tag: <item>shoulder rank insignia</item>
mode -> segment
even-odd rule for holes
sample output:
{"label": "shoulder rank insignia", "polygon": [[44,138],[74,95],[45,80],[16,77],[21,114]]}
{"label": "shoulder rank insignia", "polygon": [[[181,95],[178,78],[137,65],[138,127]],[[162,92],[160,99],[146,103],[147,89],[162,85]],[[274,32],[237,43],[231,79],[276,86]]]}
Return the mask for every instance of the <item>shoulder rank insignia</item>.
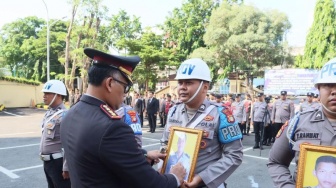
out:
{"label": "shoulder rank insignia", "polygon": [[227,107],[223,107],[223,110],[221,112],[227,117],[227,121],[230,123],[234,123],[235,121],[234,117],[231,110]]}
{"label": "shoulder rank insignia", "polygon": [[105,105],[101,104],[103,105],[100,105],[101,110],[106,114],[112,119],[119,120],[122,118],[114,112],[109,106]]}
{"label": "shoulder rank insignia", "polygon": [[128,113],[126,114],[129,114],[131,118],[131,120],[133,123],[137,122],[137,118],[136,113],[134,110],[130,110],[126,112]]}

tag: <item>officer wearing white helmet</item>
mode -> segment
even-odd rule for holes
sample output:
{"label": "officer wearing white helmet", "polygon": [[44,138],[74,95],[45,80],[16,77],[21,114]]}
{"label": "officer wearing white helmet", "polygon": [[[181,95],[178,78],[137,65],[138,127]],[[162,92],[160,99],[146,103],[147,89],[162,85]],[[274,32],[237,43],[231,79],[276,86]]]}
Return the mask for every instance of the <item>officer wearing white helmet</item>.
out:
{"label": "officer wearing white helmet", "polygon": [[48,187],[65,187],[63,188],[71,187],[70,182],[67,166],[62,149],[60,137],[60,124],[65,113],[66,109],[63,103],[63,99],[67,94],[65,85],[61,81],[57,80],[51,80],[46,82],[42,90],[44,103],[49,106],[49,108],[44,117],[42,123],[42,134],[40,148],[40,157],[43,162],[44,170],[48,183]]}
{"label": "officer wearing white helmet", "polygon": [[211,80],[209,67],[202,59],[194,58],[185,61],[181,64],[177,72],[176,78],[178,82],[178,90],[179,98],[181,102],[170,108],[167,117],[167,123],[161,139],[162,143],[167,144],[171,126],[177,126],[195,129],[199,129],[203,130],[203,134],[195,170],[195,174],[191,182],[185,182],[185,186],[190,187],[209,187],[214,188],[221,187],[225,187],[225,181],[237,168],[241,164],[243,155],[241,139],[242,135],[240,130],[232,114],[231,110],[225,107],[217,106],[206,99],[206,94],[209,89]]}
{"label": "officer wearing white helmet", "polygon": [[299,147],[301,143],[309,143],[314,145],[335,146],[336,144],[336,75],[336,57],[325,64],[320,71],[314,86],[319,90],[321,106],[317,109],[305,111],[297,114],[290,122],[282,127],[277,135],[277,138],[269,154],[269,162],[267,165],[271,176],[276,187],[287,188],[294,188],[297,174],[297,168],[292,176],[288,168],[293,158],[295,159],[295,163],[298,164],[300,149]]}

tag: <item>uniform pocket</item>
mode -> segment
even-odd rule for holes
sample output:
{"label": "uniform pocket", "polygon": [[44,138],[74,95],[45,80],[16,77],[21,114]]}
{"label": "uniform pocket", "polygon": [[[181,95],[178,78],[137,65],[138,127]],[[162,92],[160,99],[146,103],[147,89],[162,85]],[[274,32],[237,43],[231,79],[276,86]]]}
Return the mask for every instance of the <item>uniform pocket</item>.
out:
{"label": "uniform pocket", "polygon": [[55,136],[55,132],[56,122],[50,122],[47,124],[46,131],[47,131],[45,135],[46,135],[46,138],[53,139]]}

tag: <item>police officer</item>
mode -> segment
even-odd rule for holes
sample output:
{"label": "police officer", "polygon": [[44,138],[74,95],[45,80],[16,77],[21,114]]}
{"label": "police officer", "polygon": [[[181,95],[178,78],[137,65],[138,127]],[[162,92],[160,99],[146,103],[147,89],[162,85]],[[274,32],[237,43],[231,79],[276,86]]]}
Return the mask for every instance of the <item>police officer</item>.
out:
{"label": "police officer", "polygon": [[303,103],[300,105],[300,112],[309,110],[313,110],[319,107],[319,103],[318,102],[314,102],[313,100],[314,94],[315,93],[309,92],[307,94],[307,100]]}
{"label": "police officer", "polygon": [[250,124],[251,116],[251,108],[252,104],[251,95],[247,93],[246,96],[245,100],[244,101],[244,105],[246,113],[246,130],[245,134],[248,136],[249,136],[250,126],[251,122]]}
{"label": "police officer", "polygon": [[137,56],[131,57],[115,56],[90,48],[85,48],[84,53],[93,60],[92,65],[88,72],[88,81],[89,83],[86,94],[81,97],[80,101],[69,110],[62,123],[61,134],[62,132],[62,140],[69,169],[71,181],[73,187],[159,187],[178,187],[183,183],[183,179],[185,175],[185,170],[180,163],[174,166],[170,171],[172,174],[161,175],[154,170],[149,163],[165,157],[166,156],[156,151],[147,152],[138,148],[132,128],[122,121],[120,116],[116,114],[115,110],[119,109],[123,101],[124,93],[128,93],[132,85],[131,74],[141,59]]}
{"label": "police officer", "polygon": [[258,101],[254,103],[251,112],[251,123],[253,126],[255,134],[255,144],[253,148],[254,149],[258,148],[262,148],[262,145],[260,145],[261,135],[263,135],[264,127],[266,119],[265,118],[267,110],[267,105],[265,101],[264,100],[264,94],[262,93],[258,93],[257,98],[258,96]]}
{"label": "police officer", "polygon": [[336,99],[336,57],[325,64],[320,71],[315,83],[315,87],[319,89],[321,106],[317,109],[310,111],[305,111],[298,114],[290,121],[288,125],[286,124],[282,127],[277,136],[277,138],[270,152],[268,165],[269,172],[276,187],[287,188],[294,188],[297,174],[297,168],[292,176],[288,168],[293,158],[296,164],[298,164],[300,150],[299,146],[303,143],[307,143],[315,145],[334,146],[336,145]]}
{"label": "police officer", "polygon": [[70,183],[68,170],[67,165],[64,158],[61,144],[60,131],[60,125],[66,111],[66,108],[63,103],[63,98],[67,95],[65,86],[62,81],[56,80],[50,80],[44,84],[42,92],[44,92],[43,99],[45,104],[49,106],[49,108],[44,117],[42,123],[42,135],[40,145],[40,157],[43,162],[44,171],[46,176],[49,188],[58,187],[65,187],[63,188],[71,187]]}
{"label": "police officer", "polygon": [[246,111],[244,107],[244,101],[241,100],[241,94],[237,94],[235,98],[235,100],[231,105],[233,113],[234,116],[236,121],[237,121],[241,131],[244,134],[246,134]]}
{"label": "police officer", "polygon": [[314,96],[313,102],[314,101],[315,102],[319,102],[319,94],[315,93]]}
{"label": "police officer", "polygon": [[287,91],[281,91],[281,95],[280,99],[275,101],[273,105],[273,108],[271,116],[273,132],[272,138],[272,142],[274,142],[276,134],[277,134],[283,124],[287,121],[294,116],[295,111],[294,107],[294,103],[291,100],[287,99]]}
{"label": "police officer", "polygon": [[178,82],[178,92],[179,98],[182,103],[177,104],[170,109],[166,126],[163,133],[161,141],[167,145],[171,126],[177,126],[203,130],[203,137],[201,143],[195,170],[195,174],[191,182],[185,182],[186,187],[207,187],[216,188],[220,186],[224,187],[225,181],[237,168],[241,164],[243,155],[242,149],[243,149],[241,141],[242,136],[239,128],[236,123],[231,111],[225,107],[218,107],[206,99],[206,95],[211,81],[209,68],[203,60],[196,58],[185,60],[181,65],[177,72],[176,78]]}

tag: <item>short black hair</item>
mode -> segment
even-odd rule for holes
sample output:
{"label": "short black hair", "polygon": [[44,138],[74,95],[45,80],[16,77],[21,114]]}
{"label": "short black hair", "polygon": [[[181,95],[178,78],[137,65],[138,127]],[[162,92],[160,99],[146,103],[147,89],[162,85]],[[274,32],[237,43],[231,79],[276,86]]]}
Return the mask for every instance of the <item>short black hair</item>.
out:
{"label": "short black hair", "polygon": [[95,86],[100,86],[105,78],[112,77],[113,75],[120,74],[121,76],[121,73],[116,69],[108,66],[94,65],[92,66],[91,66],[88,72],[88,83]]}
{"label": "short black hair", "polygon": [[332,163],[336,165],[336,158],[332,156],[321,156],[316,160],[315,169],[316,171],[317,169],[317,167],[319,163],[323,162],[328,163]]}

